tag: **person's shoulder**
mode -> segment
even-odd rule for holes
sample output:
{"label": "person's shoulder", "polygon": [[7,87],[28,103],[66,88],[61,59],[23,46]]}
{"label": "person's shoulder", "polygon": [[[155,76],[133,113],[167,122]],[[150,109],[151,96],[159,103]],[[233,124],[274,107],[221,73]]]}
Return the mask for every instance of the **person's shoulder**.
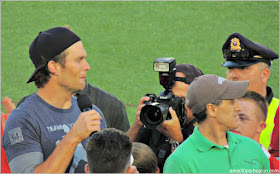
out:
{"label": "person's shoulder", "polygon": [[166,163],[165,161],[164,171],[168,173],[169,173],[171,170],[173,174],[176,170],[176,174],[178,172],[182,173],[180,172],[184,171],[185,173],[185,170],[190,168],[193,163],[193,158],[197,157],[199,152],[198,151],[193,145],[191,141],[187,139],[177,147],[175,151],[167,158]]}
{"label": "person's shoulder", "polygon": [[258,158],[260,161],[268,159],[263,150],[262,149],[261,145],[259,143],[252,139],[251,138],[240,135],[239,135],[232,133],[231,133],[235,140],[236,143],[237,141],[237,146],[234,148],[236,153],[239,153],[243,155],[248,155],[253,158],[254,156],[257,160]]}
{"label": "person's shoulder", "polygon": [[[17,119],[22,118],[26,119],[28,116],[28,119],[35,118],[37,118],[45,115],[47,113],[44,111],[48,110],[52,110],[51,105],[50,105],[35,93],[33,94],[32,94],[22,103],[16,108],[13,111],[15,112],[10,114],[16,115]],[[8,116],[10,117],[12,115]]]}
{"label": "person's shoulder", "polygon": [[114,95],[100,88],[95,86],[88,83],[87,88],[88,86],[88,91],[89,89],[90,93],[93,93],[100,96],[104,99],[107,99],[114,100],[115,102],[124,103],[120,100]]}
{"label": "person's shoulder", "polygon": [[22,120],[23,118],[24,120],[27,119],[28,115],[29,115],[27,111],[29,109],[23,108],[24,109],[19,108],[15,108],[10,114],[8,117],[6,124],[7,126],[11,120],[12,124],[13,122]]}
{"label": "person's shoulder", "polygon": [[29,111],[35,107],[35,109],[39,101],[39,96],[38,98],[37,94],[34,93],[30,95],[25,99],[26,100],[19,105],[18,106],[16,109],[26,111],[26,112]]}
{"label": "person's shoulder", "polygon": [[27,104],[29,103],[24,102],[17,108],[13,109],[11,113],[9,115],[5,125],[5,129],[8,130],[12,129],[16,127],[21,127],[18,125],[26,125],[27,122],[33,122],[32,114],[30,113],[32,109],[31,105]]}
{"label": "person's shoulder", "polygon": [[277,101],[278,104],[279,102],[279,98],[276,98],[276,97],[273,92],[272,88],[268,86],[266,86],[266,99],[270,105],[272,101],[272,100]]}
{"label": "person's shoulder", "polygon": [[234,141],[235,141],[241,146],[249,148],[256,148],[260,150],[261,150],[261,146],[256,141],[252,139],[251,138],[236,134],[229,132],[230,136],[234,137]]}
{"label": "person's shoulder", "polygon": [[184,158],[185,160],[185,155],[190,156],[196,156],[199,151],[197,149],[192,142],[191,137],[189,137],[189,138],[182,142],[171,155],[173,155],[173,158],[179,158],[177,159]]}
{"label": "person's shoulder", "polygon": [[24,103],[26,99],[30,97],[32,95],[36,93],[36,92],[33,93],[23,97],[18,103],[16,107],[18,107],[23,103]]}
{"label": "person's shoulder", "polygon": [[244,142],[250,142],[254,144],[258,144],[256,141],[248,137],[241,135],[236,134],[228,131],[228,133],[231,137],[235,137],[233,138],[235,139],[240,142],[246,141]]}

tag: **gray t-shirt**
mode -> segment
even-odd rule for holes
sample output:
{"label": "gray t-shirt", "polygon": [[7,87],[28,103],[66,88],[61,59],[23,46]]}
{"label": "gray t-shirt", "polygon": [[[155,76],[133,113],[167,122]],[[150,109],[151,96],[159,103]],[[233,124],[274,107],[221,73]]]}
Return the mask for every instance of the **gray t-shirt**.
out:
{"label": "gray t-shirt", "polygon": [[[81,112],[77,104],[76,98],[72,96],[72,106],[68,109],[61,109],[51,106],[36,94],[32,94],[28,99],[17,108],[12,111],[7,120],[5,127],[2,144],[7,156],[12,173],[28,173],[32,172],[36,166],[46,160],[52,153],[58,144],[73,126]],[[72,160],[65,172],[80,172],[84,171],[84,166],[87,160],[86,157],[85,147],[88,137],[78,145],[76,149]],[[101,125],[101,129],[106,128],[106,123],[103,114],[97,107],[93,105],[93,109],[97,111],[102,116]]]}
{"label": "gray t-shirt", "polygon": [[[126,132],[129,130],[130,126],[125,106],[122,101],[120,101],[117,97],[112,94],[105,91],[104,90],[86,82],[86,85],[84,89],[76,93],[81,94],[87,94],[91,100],[93,104],[99,108],[102,112],[104,115],[106,121],[107,127],[111,128],[115,128],[123,131]],[[17,107],[23,103],[31,94],[30,95],[23,97],[18,104]]]}

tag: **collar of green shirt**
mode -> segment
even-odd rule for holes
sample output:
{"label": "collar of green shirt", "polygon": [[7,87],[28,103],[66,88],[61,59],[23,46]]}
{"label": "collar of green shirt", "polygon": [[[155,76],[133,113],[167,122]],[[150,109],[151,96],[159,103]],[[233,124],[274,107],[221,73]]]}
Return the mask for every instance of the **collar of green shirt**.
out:
{"label": "collar of green shirt", "polygon": [[[218,147],[216,148],[223,149],[227,147],[219,145],[213,143],[206,138],[199,132],[198,127],[200,126],[196,126],[194,129],[193,136],[190,137],[191,140],[195,147],[200,151],[207,151],[213,147]],[[227,135],[227,139],[229,144],[229,148],[234,149],[234,147],[240,142],[234,136],[232,132],[227,131],[226,133]]]}

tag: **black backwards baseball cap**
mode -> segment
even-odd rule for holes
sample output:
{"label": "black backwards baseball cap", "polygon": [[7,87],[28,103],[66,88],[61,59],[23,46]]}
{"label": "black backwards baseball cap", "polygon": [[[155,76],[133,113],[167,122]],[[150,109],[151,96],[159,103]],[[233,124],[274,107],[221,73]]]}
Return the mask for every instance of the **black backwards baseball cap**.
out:
{"label": "black backwards baseball cap", "polygon": [[224,44],[222,48],[223,56],[226,61],[221,65],[224,67],[243,67],[255,64],[261,62],[263,62],[271,66],[271,61],[278,58],[278,54],[273,51],[270,49],[260,44],[251,41],[240,34],[239,33],[235,33],[231,35],[230,35]]}
{"label": "black backwards baseball cap", "polygon": [[176,77],[175,81],[181,81],[189,85],[195,78],[200,76],[203,75],[203,72],[198,68],[193,65],[189,64],[179,64],[177,65],[176,66],[176,72],[180,72],[184,73],[186,77],[184,78],[180,77]]}
{"label": "black backwards baseball cap", "polygon": [[81,40],[74,32],[67,28],[63,27],[56,27],[45,31],[41,31],[31,44],[29,50],[30,57],[35,67],[35,70],[27,82],[28,83],[34,81],[34,76],[39,70],[41,68],[45,65],[45,62],[47,62],[51,60],[69,47],[75,43]]}
{"label": "black backwards baseball cap", "polygon": [[211,74],[209,75],[203,75],[194,79],[194,81],[190,84],[186,97],[186,104],[189,109],[191,109],[192,113],[197,114],[201,112],[206,109],[207,104],[215,102],[218,100],[227,100],[236,99],[242,97],[245,93],[249,84],[249,81],[231,81],[227,80],[224,78]]}

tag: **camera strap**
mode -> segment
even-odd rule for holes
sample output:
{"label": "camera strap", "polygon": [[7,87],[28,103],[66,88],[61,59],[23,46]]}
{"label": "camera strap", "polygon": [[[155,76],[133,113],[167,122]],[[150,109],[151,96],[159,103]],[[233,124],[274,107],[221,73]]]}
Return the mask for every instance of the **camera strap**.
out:
{"label": "camera strap", "polygon": [[169,142],[167,141],[167,137],[163,134],[157,130],[156,129],[152,129],[151,138],[150,146],[153,150],[155,153],[157,157],[159,169],[160,168],[162,171],[165,161],[170,154],[171,152],[171,146]]}
{"label": "camera strap", "polygon": [[186,79],[187,78],[179,77],[175,77],[175,81],[179,81],[183,82],[187,84]]}
{"label": "camera strap", "polygon": [[162,136],[163,134],[156,129],[152,129],[151,140],[151,145],[154,147],[158,147],[162,142]]}

